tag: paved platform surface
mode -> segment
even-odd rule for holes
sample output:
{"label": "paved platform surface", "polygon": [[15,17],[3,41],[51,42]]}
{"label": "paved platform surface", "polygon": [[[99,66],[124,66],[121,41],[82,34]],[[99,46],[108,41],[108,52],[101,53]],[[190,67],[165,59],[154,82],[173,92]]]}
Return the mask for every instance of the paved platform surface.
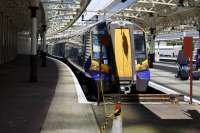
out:
{"label": "paved platform surface", "polygon": [[56,60],[57,67],[58,65],[59,74],[59,78],[54,97],[52,101],[42,130],[41,133],[98,133],[99,129],[97,125],[96,120],[94,115],[90,104],[79,104],[78,101],[77,93],[76,93],[74,81],[69,71],[64,67],[65,65],[60,63]]}
{"label": "paved platform surface", "polygon": [[39,133],[43,124],[43,123],[56,87],[58,79],[58,69],[55,63],[51,61],[47,61],[48,68],[42,68],[38,62],[38,83],[29,83],[29,56],[18,56],[16,60],[7,64],[0,65],[0,133]]}
{"label": "paved platform surface", "polygon": [[[199,133],[200,129],[200,106],[198,105],[180,104],[129,104],[125,105],[122,105],[122,124],[123,132],[126,133]],[[102,116],[106,115],[102,112],[104,112],[103,105],[99,106],[93,106],[94,111],[96,114],[99,125],[103,125],[105,118]],[[111,132],[113,120],[109,118],[108,124],[105,129],[106,133],[110,133]],[[114,111],[114,105],[107,105],[107,109],[109,113]]]}
{"label": "paved platform surface", "polygon": [[[149,70],[151,71],[151,81],[155,82],[171,89],[181,93],[188,96],[189,94],[189,80],[181,80],[177,78],[175,78],[175,73],[157,69],[153,69]],[[200,100],[200,80],[193,80],[193,96],[194,96],[193,98]]]}
{"label": "paved platform surface", "polygon": [[43,68],[40,66],[41,62],[38,63],[38,83],[29,83],[29,56],[18,56],[17,60],[7,64],[0,65],[0,133],[59,133],[65,132],[70,133],[96,133],[98,129],[92,110],[90,106],[91,105],[81,104],[78,103],[73,81],[71,75],[65,66],[58,61],[47,59],[47,67]]}

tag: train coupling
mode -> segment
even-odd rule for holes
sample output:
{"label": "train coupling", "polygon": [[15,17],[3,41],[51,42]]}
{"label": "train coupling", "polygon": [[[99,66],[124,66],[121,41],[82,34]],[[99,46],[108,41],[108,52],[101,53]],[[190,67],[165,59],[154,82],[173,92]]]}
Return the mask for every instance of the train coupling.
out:
{"label": "train coupling", "polygon": [[120,87],[120,91],[125,94],[130,94],[131,92],[131,86],[129,85],[121,85]]}

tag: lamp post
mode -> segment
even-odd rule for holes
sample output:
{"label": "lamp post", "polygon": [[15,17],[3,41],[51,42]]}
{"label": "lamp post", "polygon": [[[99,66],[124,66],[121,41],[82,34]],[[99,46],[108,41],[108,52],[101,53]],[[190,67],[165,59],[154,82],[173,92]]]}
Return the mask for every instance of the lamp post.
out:
{"label": "lamp post", "polygon": [[47,52],[46,47],[46,25],[42,25],[41,28],[42,26],[42,34],[41,32],[42,36],[41,41],[42,39],[41,43],[42,41],[42,51],[41,55],[42,59],[42,67],[46,67],[46,50]]}
{"label": "lamp post", "polygon": [[149,27],[150,35],[150,41],[149,45],[150,49],[149,54],[149,67],[152,68],[153,68],[153,63],[155,60],[155,44],[156,30],[156,23],[155,18],[152,12],[151,14],[150,12],[149,17],[149,25],[150,29]]}
{"label": "lamp post", "polygon": [[36,5],[32,6],[29,7],[29,8],[31,11],[31,18],[32,22],[31,31],[31,48],[30,63],[30,81],[33,82],[37,82],[37,14],[38,6]]}

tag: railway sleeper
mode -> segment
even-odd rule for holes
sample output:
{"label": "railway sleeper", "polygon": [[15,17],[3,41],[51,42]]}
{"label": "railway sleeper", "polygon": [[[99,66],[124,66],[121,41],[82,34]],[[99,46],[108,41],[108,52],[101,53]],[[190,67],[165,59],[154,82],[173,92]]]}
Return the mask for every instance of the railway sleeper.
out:
{"label": "railway sleeper", "polygon": [[116,99],[121,102],[123,103],[124,102],[128,102],[126,103],[131,102],[169,102],[177,104],[179,101],[183,101],[183,95],[176,95],[160,94],[132,94],[128,95],[116,94],[105,94],[104,97],[106,102],[112,103],[112,102],[116,101]]}

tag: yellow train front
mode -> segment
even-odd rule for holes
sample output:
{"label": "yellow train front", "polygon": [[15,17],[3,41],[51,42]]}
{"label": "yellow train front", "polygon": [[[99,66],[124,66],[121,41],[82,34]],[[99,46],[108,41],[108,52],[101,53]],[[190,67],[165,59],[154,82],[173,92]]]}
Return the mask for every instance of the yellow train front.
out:
{"label": "yellow train front", "polygon": [[99,89],[99,81],[103,80],[103,84],[101,86],[105,92],[120,93],[131,93],[135,91],[146,91],[148,83],[150,79],[150,73],[148,67],[148,63],[146,49],[145,38],[145,34],[142,28],[130,22],[126,21],[115,21],[111,22],[103,22],[93,27],[83,34],[82,38],[83,44],[82,58],[83,58],[82,64],[86,72],[90,74],[96,86],[93,88]]}

